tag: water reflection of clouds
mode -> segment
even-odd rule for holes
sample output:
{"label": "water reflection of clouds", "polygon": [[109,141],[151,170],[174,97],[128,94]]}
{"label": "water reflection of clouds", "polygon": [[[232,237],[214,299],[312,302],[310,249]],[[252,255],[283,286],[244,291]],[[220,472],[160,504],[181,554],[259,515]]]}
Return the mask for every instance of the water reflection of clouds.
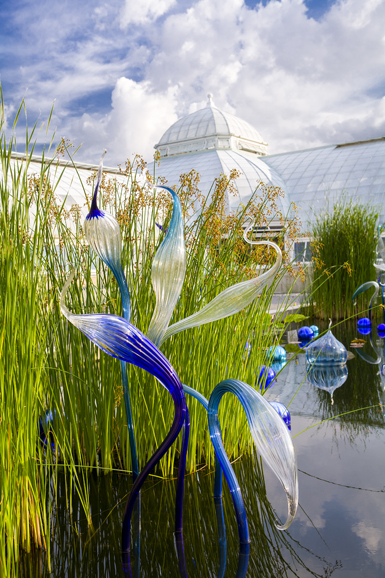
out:
{"label": "water reflection of clouds", "polygon": [[[384,483],[385,463],[383,459],[383,450],[385,442],[385,429],[380,427],[371,427],[368,439],[357,437],[355,447],[345,441],[342,429],[332,427],[333,421],[299,434],[294,440],[298,459],[300,504],[296,520],[291,529],[291,535],[318,555],[342,561],[344,571],[349,578],[359,576],[383,577],[385,562],[385,500]],[[310,426],[315,421],[307,417],[295,416],[293,420],[293,436]],[[342,442],[339,452],[334,451],[334,435],[338,436]],[[271,496],[272,503],[276,506],[276,500]],[[271,484],[268,478],[267,485]]]}
{"label": "water reflection of clouds", "polygon": [[[383,529],[368,526],[362,521],[353,526],[352,529],[360,538],[364,540],[367,549],[372,556],[373,556],[378,552],[381,540],[384,542],[383,531]],[[381,550],[383,550],[384,544],[381,545]]]}

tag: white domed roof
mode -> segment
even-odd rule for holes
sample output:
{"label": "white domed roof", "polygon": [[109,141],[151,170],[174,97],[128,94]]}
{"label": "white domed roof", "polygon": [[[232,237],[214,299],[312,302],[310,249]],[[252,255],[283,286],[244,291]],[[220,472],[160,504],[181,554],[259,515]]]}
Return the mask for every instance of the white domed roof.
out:
{"label": "white domed roof", "polygon": [[[254,154],[242,151],[224,150],[200,151],[194,154],[175,155],[162,159],[159,168],[156,168],[156,177],[161,176],[166,179],[168,186],[175,186],[177,191],[179,187],[179,178],[181,174],[188,173],[194,168],[200,175],[199,188],[204,197],[209,195],[215,179],[221,174],[229,175],[233,169],[237,169],[241,175],[234,182],[237,192],[237,196],[227,195],[228,211],[236,210],[241,203],[245,205],[253,195],[259,183],[262,182],[268,185],[277,186],[284,190],[286,189],[286,184],[276,171],[266,164],[263,159]],[[289,213],[290,205],[287,197],[279,197],[276,203],[284,216]]]}
{"label": "white domed roof", "polygon": [[159,150],[162,156],[169,156],[179,154],[183,154],[217,148],[222,149],[245,150],[258,154],[266,154],[267,145],[257,130],[248,123],[229,113],[220,110],[214,106],[211,95],[209,93],[207,106],[176,121],[163,135],[155,148]]}

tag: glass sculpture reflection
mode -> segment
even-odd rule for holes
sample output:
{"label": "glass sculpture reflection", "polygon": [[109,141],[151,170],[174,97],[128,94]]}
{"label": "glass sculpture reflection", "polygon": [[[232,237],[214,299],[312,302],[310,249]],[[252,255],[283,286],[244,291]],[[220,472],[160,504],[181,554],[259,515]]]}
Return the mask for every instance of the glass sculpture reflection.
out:
{"label": "glass sculpture reflection", "polygon": [[[140,518],[138,500],[143,483],[171,446],[182,429],[183,433],[178,470],[175,513],[175,534],[181,574],[186,576],[183,541],[183,485],[190,423],[185,393],[197,398],[208,413],[210,436],[217,456],[214,494],[217,499],[221,496],[223,471],[232,496],[238,524],[240,547],[239,577],[244,576],[247,569],[249,534],[246,512],[239,484],[223,446],[217,409],[222,396],[229,391],[238,398],[246,414],[251,434],[259,451],[283,485],[288,501],[288,518],[279,529],[286,529],[294,518],[298,502],[298,489],[296,459],[293,445],[285,420],[288,413],[284,406],[277,409],[267,402],[259,392],[239,380],[227,380],[216,385],[208,401],[195,390],[181,383],[174,369],[159,348],[167,338],[184,330],[230,316],[242,310],[258,296],[264,286],[273,279],[281,265],[282,255],[278,245],[269,241],[252,241],[247,238],[250,228],[244,234],[245,241],[251,244],[272,246],[278,255],[272,267],[256,278],[236,284],[226,289],[196,313],[169,326],[171,318],[182,288],[186,266],[186,258],[181,204],[174,190],[161,186],[173,197],[173,211],[169,228],[153,260],[152,281],[156,302],[147,337],[132,324],[129,290],[121,263],[121,239],[119,226],[115,218],[97,207],[97,197],[102,171],[102,156],[90,212],[86,219],[85,230],[88,243],[110,269],[118,282],[123,306],[123,317],[107,314],[74,314],[65,305],[65,296],[75,275],[72,271],[62,290],[60,304],[63,315],[105,353],[121,361],[128,424],[132,434],[130,441],[134,475],[134,483],[128,498],[123,521],[122,546],[124,568],[131,574],[130,551],[130,533],[131,519],[135,506]],[[169,391],[175,406],[174,419],[168,434],[150,458],[140,473],[135,470],[136,449],[127,378],[127,363],[140,367],[155,377]]]}
{"label": "glass sculpture reflection", "polygon": [[338,365],[318,366],[307,364],[307,381],[316,387],[330,393],[332,406],[334,404],[333,395],[335,390],[340,387],[346,382],[348,375],[348,369],[346,364],[342,365]]}

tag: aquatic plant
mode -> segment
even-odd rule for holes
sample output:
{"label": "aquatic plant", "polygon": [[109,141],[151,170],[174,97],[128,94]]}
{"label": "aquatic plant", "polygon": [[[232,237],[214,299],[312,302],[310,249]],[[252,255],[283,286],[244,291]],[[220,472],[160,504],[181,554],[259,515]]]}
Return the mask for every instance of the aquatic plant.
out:
{"label": "aquatic plant", "polygon": [[341,200],[337,201],[332,208],[327,207],[323,212],[314,215],[314,220],[311,227],[313,258],[313,283],[310,290],[310,304],[314,316],[324,319],[332,318],[337,320],[352,316],[355,312],[348,296],[352,295],[356,288],[368,280],[375,278],[375,271],[374,267],[376,244],[376,225],[378,217],[378,210],[369,204],[357,202],[342,196]]}
{"label": "aquatic plant", "polygon": [[[92,529],[93,515],[90,505],[90,472],[100,475],[114,471],[131,471],[132,455],[120,366],[110,355],[100,355],[96,346],[61,315],[58,290],[68,277],[68,261],[81,273],[82,284],[73,283],[69,289],[71,304],[76,312],[100,311],[125,316],[118,286],[111,272],[86,244],[81,205],[71,205],[57,192],[67,174],[69,161],[61,158],[72,150],[63,139],[55,151],[50,141],[38,163],[34,157],[36,128],[23,130],[27,141],[21,146],[5,136],[5,113],[0,113],[0,234],[2,239],[0,314],[0,438],[1,456],[0,481],[0,573],[17,576],[21,552],[42,545],[46,564],[50,565],[50,539],[51,509],[56,507],[58,495],[57,478],[63,473],[65,490],[61,494],[72,526],[77,526],[78,514],[75,505],[80,503],[85,523]],[[274,200],[280,191],[259,185],[249,207],[242,207],[238,214],[222,220],[223,193],[233,180],[222,174],[212,186],[213,205],[203,203],[201,212],[186,230],[187,272],[182,293],[176,304],[170,324],[192,315],[229,285],[254,277],[275,260],[275,252],[256,247],[251,252],[243,240],[243,224],[256,220],[258,228],[267,224],[265,208],[269,203],[275,215]],[[275,321],[268,314],[273,287],[261,294],[244,312],[217,322],[217,326],[207,325],[181,333],[162,344],[162,350],[184,382],[198,388],[207,397],[229,368],[234,376],[246,382],[254,383],[256,369],[264,360],[264,347],[272,342]],[[150,279],[154,255],[169,226],[172,197],[168,191],[154,193],[152,188],[141,186],[145,170],[139,157],[122,169],[120,183],[102,173],[100,185],[104,200],[100,210],[110,209],[119,223],[122,240],[121,264],[131,289],[130,307],[133,324],[144,332],[148,329],[155,305]],[[131,402],[134,422],[149,424],[135,433],[138,452],[138,470],[142,469],[149,455],[167,434],[173,415],[173,403],[170,395],[151,375],[136,366],[127,365],[128,384],[133,383]],[[194,472],[205,463],[207,469],[213,466],[214,458],[207,422],[207,413],[192,399],[189,404],[192,427],[185,471]],[[224,440],[225,448],[231,459],[252,451],[249,436],[242,432],[245,420],[242,409],[226,398],[220,403],[219,418],[231,407],[232,421],[227,425]],[[183,214],[187,211],[196,195],[198,174],[182,175],[179,191]],[[172,477],[179,461],[180,443],[179,438],[158,465],[156,475]],[[278,215],[290,237],[294,232],[295,222]],[[243,356],[245,335],[253,345],[247,361]],[[23,114],[23,104],[15,115],[14,131]],[[85,191],[85,204],[91,209],[92,197]],[[156,234],[155,220],[165,229]],[[215,351],[215,356],[207,357],[207,351]],[[52,421],[43,417],[52,413]],[[225,234],[226,242],[218,242]],[[230,338],[234,347],[228,349]]]}
{"label": "aquatic plant", "polygon": [[[183,487],[189,430],[188,410],[182,395],[183,388],[172,367],[154,346],[128,320],[112,315],[77,315],[70,313],[64,303],[65,295],[74,275],[73,271],[63,289],[61,297],[61,309],[66,318],[107,354],[143,368],[156,377],[171,394],[175,404],[175,415],[171,430],[136,479],[127,503],[123,525],[122,546],[128,568],[131,574],[129,551],[130,521],[136,499],[142,485],[148,474],[173,444],[183,424],[182,447],[179,462],[175,530],[182,574],[185,567],[182,528]],[[285,424],[277,411],[264,401],[262,396],[247,385],[237,380],[228,380],[215,388],[208,404],[210,434],[221,466],[224,472],[232,494],[239,527],[240,556],[239,577],[247,567],[249,536],[245,509],[238,482],[223,447],[217,409],[221,396],[228,390],[238,396],[245,410],[254,440],[267,462],[280,479],[288,496],[289,508],[288,521],[279,529],[285,529],[292,522],[297,506],[298,492],[294,449]],[[274,276],[281,264],[281,253],[279,247],[267,241],[277,251],[278,259],[270,269],[255,279],[237,284],[223,291],[197,313],[171,327],[167,336],[167,327],[182,287],[186,265],[185,260],[182,213],[178,197],[171,189],[167,189],[173,197],[174,207],[169,229],[154,258],[152,279],[156,295],[156,305],[149,330],[149,335],[156,344],[161,344],[162,340],[187,328],[211,322],[238,312],[251,302],[259,293],[261,286]],[[119,226],[112,216],[100,211],[97,206],[97,193],[100,181],[102,158],[91,209],[86,219],[86,234],[91,244],[113,272],[124,276],[120,263],[120,243]],[[217,467],[216,482],[216,491],[220,493],[221,477]],[[187,392],[199,398],[199,394],[186,387]],[[124,278],[123,289],[128,288]],[[158,369],[166,366],[165,372]]]}

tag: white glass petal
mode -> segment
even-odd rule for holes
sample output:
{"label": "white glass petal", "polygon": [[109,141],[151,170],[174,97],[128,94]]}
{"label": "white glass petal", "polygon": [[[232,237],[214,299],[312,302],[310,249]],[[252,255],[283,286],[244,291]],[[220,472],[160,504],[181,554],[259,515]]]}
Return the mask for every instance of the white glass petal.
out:
{"label": "white glass petal", "polygon": [[[210,397],[208,410],[210,435],[213,442],[217,447],[217,454],[222,466],[226,467],[226,458],[223,446],[218,419],[218,407],[221,397],[226,393],[230,392],[236,395],[244,408],[252,437],[258,451],[280,481],[285,491],[288,503],[288,516],[286,522],[282,525],[277,525],[278,529],[283,530],[287,529],[295,517],[298,505],[298,485],[296,456],[292,440],[286,424],[277,412],[263,396],[249,385],[238,380],[229,379],[222,382],[215,387]],[[222,424],[222,429],[225,430],[225,424]]]}
{"label": "white glass petal", "polygon": [[148,338],[158,347],[166,330],[181,292],[184,280],[186,268],[186,255],[184,237],[184,230],[182,209],[180,201],[175,192],[165,187],[160,187],[166,189],[172,194],[174,203],[172,216],[168,231],[154,258],[152,266],[152,283],[156,298],[156,304],[147,334]]}
{"label": "white glass petal", "polygon": [[269,281],[273,279],[280,267],[282,262],[282,254],[280,248],[275,243],[268,241],[263,241],[252,244],[268,245],[273,247],[277,253],[277,259],[275,263],[268,271],[257,277],[234,285],[226,289],[222,292],[198,312],[172,325],[168,328],[160,342],[160,344],[170,337],[186,329],[215,321],[230,316],[239,312],[250,304],[260,293],[262,289]]}

